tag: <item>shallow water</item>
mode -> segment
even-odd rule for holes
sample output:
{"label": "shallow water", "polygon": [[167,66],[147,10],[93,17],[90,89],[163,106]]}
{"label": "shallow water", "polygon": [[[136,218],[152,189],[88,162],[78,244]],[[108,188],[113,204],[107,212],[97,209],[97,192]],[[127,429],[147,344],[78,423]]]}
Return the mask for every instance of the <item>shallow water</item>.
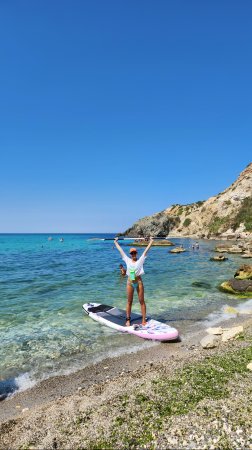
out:
{"label": "shallow water", "polygon": [[[0,391],[9,390],[28,385],[42,378],[84,367],[93,361],[117,352],[144,346],[145,342],[133,336],[124,335],[94,322],[82,312],[82,304],[91,301],[112,304],[124,309],[126,280],[121,278],[119,273],[120,255],[113,247],[113,242],[90,239],[99,235],[76,234],[52,235],[53,239],[48,241],[49,235],[0,235],[0,304],[1,308],[0,323]],[[147,313],[157,319],[173,324],[179,329],[182,336],[189,329],[201,326],[207,317],[215,317],[225,304],[234,306],[243,301],[219,292],[216,285],[233,276],[235,269],[244,261],[237,255],[229,255],[229,261],[221,263],[208,261],[217,241],[200,241],[200,250],[191,250],[191,239],[171,239],[176,243],[182,243],[188,251],[182,254],[169,254],[169,248],[151,248],[145,263],[145,275],[144,279]],[[138,312],[140,306],[135,298],[133,309]],[[123,246],[127,253],[128,248],[124,242]],[[64,241],[60,242],[62,236]]]}

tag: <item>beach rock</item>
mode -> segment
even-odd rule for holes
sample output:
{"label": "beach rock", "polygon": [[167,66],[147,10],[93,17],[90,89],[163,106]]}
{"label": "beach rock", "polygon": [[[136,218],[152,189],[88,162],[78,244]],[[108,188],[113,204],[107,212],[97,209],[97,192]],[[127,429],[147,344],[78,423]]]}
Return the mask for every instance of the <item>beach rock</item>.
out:
{"label": "beach rock", "polygon": [[229,248],[228,253],[234,254],[238,254],[243,253],[244,249],[242,247],[238,246],[231,246],[233,247]]}
{"label": "beach rock", "polygon": [[236,337],[237,337],[244,332],[244,330],[243,326],[236,326],[238,327],[233,327],[224,331],[222,335],[222,342],[227,342],[227,341],[235,338]]}
{"label": "beach rock", "polygon": [[[166,239],[162,240],[158,239],[160,240],[157,240],[153,241],[152,246],[161,247],[174,246],[174,243]],[[146,247],[149,243],[149,241],[147,240],[137,240],[132,243],[127,244],[128,246],[132,247]]]}
{"label": "beach rock", "polygon": [[239,315],[252,315],[252,309],[240,309],[238,312]]}
{"label": "beach rock", "polygon": [[247,265],[245,264],[240,267],[239,268],[236,272],[234,276],[236,279],[243,280],[245,279],[252,280],[252,265]]}
{"label": "beach rock", "polygon": [[252,371],[252,362],[251,362],[247,365],[247,369],[248,369]]}
{"label": "beach rock", "polygon": [[223,255],[218,255],[220,256],[217,256],[210,258],[210,261],[225,261],[229,259]]}
{"label": "beach rock", "polygon": [[200,342],[202,348],[214,348],[218,346],[220,340],[218,336],[214,335],[206,335]]}
{"label": "beach rock", "polygon": [[181,253],[187,251],[182,247],[177,247],[169,251],[169,253]]}
{"label": "beach rock", "polygon": [[22,413],[24,413],[30,410],[28,409],[30,408],[26,407],[22,409]]}
{"label": "beach rock", "polygon": [[248,258],[252,258],[252,252],[245,252],[241,257],[245,259]]}
{"label": "beach rock", "polygon": [[211,327],[206,330],[208,334],[213,335],[220,335],[224,332],[223,331],[222,327]]}
{"label": "beach rock", "polygon": [[215,247],[214,251],[216,252],[223,253],[228,252],[231,247],[225,246],[221,246],[219,247]]}
{"label": "beach rock", "polygon": [[220,290],[228,293],[235,294],[241,294],[246,296],[251,297],[252,291],[252,280],[246,280],[248,279],[240,280],[234,278],[222,283],[219,287]]}

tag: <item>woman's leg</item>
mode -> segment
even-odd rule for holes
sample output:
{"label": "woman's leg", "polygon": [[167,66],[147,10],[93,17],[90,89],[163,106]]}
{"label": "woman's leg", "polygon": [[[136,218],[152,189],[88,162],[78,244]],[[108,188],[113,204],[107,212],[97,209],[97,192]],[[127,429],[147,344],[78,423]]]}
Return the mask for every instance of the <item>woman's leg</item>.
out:
{"label": "woman's leg", "polygon": [[142,281],[139,281],[137,291],[140,304],[141,308],[142,320],[142,324],[145,325],[146,323],[146,306],[144,298],[144,286]]}
{"label": "woman's leg", "polygon": [[[131,284],[127,282],[127,298],[126,313],[126,317],[129,318],[130,318],[131,314],[131,310],[133,301],[134,289],[131,285]],[[130,326],[130,320],[126,320],[126,326]]]}

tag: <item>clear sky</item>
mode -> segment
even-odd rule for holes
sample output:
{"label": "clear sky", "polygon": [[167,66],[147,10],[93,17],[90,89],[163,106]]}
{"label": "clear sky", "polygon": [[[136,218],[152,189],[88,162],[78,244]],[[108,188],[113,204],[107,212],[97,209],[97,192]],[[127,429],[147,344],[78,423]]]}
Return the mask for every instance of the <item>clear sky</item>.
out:
{"label": "clear sky", "polygon": [[252,30],[251,24],[252,0],[43,0],[0,0],[0,151],[1,155],[0,198],[0,232],[118,232],[124,230],[139,218],[164,209],[174,203],[188,203],[205,199],[220,192],[234,181],[238,175],[252,159],[251,143],[252,133],[252,60],[251,56]]}

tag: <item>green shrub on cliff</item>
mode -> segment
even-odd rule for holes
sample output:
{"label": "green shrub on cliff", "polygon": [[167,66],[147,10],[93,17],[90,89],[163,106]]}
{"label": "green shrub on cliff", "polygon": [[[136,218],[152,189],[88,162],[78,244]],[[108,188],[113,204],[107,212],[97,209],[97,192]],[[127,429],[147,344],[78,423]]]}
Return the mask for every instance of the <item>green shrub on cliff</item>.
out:
{"label": "green shrub on cliff", "polygon": [[228,225],[230,220],[229,216],[223,217],[221,217],[215,216],[209,225],[209,233],[212,234],[217,234],[221,232],[219,231],[223,231],[223,226],[226,225],[226,229],[228,228],[227,224]]}
{"label": "green shrub on cliff", "polygon": [[252,196],[245,198],[242,203],[240,210],[232,222],[232,226],[233,230],[237,229],[241,223],[244,223],[246,231],[252,231]]}
{"label": "green shrub on cliff", "polygon": [[191,221],[191,219],[187,218],[186,218],[183,224],[184,227],[188,227],[190,225]]}
{"label": "green shrub on cliff", "polygon": [[203,205],[205,201],[197,201],[196,204],[198,207],[202,206]]}

